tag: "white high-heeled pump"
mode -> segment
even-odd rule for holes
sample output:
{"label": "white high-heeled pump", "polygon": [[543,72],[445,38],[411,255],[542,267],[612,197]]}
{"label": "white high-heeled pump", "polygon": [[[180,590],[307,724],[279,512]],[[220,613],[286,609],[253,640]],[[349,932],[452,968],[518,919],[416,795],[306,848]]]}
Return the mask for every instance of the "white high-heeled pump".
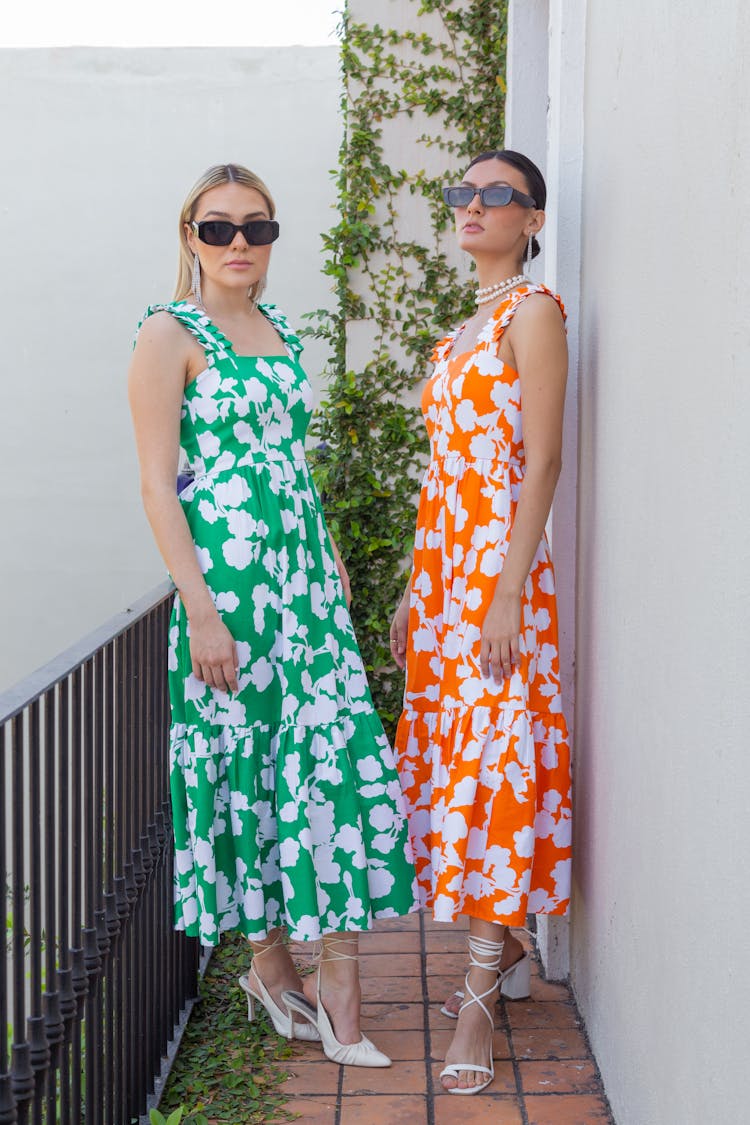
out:
{"label": "white high-heeled pump", "polygon": [[[500,995],[509,1000],[518,1000],[530,998],[531,956],[525,951],[521,958],[505,970],[498,970],[498,981],[500,985]],[[440,1009],[441,1013],[452,1019],[458,1019],[458,1013],[450,1010],[446,1003]],[[458,988],[453,994],[463,1001],[464,992]]]}
{"label": "white high-heeled pump", "polygon": [[[440,1073],[440,1077],[448,1076],[455,1078],[457,1082],[461,1071],[487,1074],[487,1080],[472,1087],[461,1088],[457,1086],[447,1089],[448,1094],[473,1095],[485,1089],[494,1080],[494,1070],[492,1036],[494,1028],[493,1012],[485,1005],[484,1000],[498,990],[497,980],[491,987],[481,994],[476,994],[470,984],[470,969],[465,978],[465,988],[471,997],[461,1006],[461,1011],[473,1004],[477,1004],[487,1017],[491,1028],[488,1066],[481,1064],[466,1062],[447,1064]],[[470,961],[470,967],[475,967],[498,973],[504,943],[474,936],[470,934],[468,938]]]}
{"label": "white high-heeled pump", "polygon": [[[369,1067],[390,1067],[391,1059],[377,1048],[366,1036],[362,1035],[358,1043],[350,1044],[342,1044],[336,1038],[330,1018],[322,1002],[320,992],[320,965],[319,967],[316,987],[317,1011],[310,1003],[304,994],[289,990],[283,992],[282,997],[288,1009],[298,1013],[316,1025],[326,1057],[339,1064]],[[342,944],[351,943],[352,939],[328,937],[324,942],[324,948],[321,960],[341,959],[358,960],[358,958],[334,948]]]}
{"label": "white high-heeled pump", "polygon": [[254,953],[253,960],[254,975],[258,985],[259,993],[254,991],[250,984],[249,973],[238,977],[238,983],[247,997],[248,1005],[248,1021],[252,1022],[255,1017],[255,1002],[260,1003],[266,1010],[277,1033],[289,1039],[297,1039],[305,1041],[320,1041],[320,1035],[315,1024],[315,1020],[310,1020],[307,1014],[302,1022],[294,1022],[292,1014],[287,1007],[283,1009],[279,1008],[261,980],[256,962],[263,953],[281,943],[280,933],[275,940],[266,947]]}

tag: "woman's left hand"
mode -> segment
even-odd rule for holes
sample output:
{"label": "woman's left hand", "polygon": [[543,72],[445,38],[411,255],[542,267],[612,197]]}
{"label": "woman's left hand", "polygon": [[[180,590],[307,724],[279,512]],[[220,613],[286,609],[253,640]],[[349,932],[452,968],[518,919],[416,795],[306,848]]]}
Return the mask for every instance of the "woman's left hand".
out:
{"label": "woman's left hand", "polygon": [[518,667],[520,656],[521,599],[519,595],[496,591],[483,623],[480,653],[480,666],[483,677],[487,678],[491,675],[497,682],[512,675],[514,667]]}
{"label": "woman's left hand", "polygon": [[331,536],[330,540],[337,569],[339,573],[344,591],[347,608],[351,607],[351,586],[349,576],[339,552],[336,544]]}

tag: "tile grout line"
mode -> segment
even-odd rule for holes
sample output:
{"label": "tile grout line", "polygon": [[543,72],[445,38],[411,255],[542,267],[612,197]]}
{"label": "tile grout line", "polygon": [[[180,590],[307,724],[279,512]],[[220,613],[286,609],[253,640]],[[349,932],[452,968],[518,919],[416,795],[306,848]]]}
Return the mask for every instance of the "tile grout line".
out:
{"label": "tile grout line", "polygon": [[344,1069],[344,1065],[338,1065],[337,1093],[336,1098],[336,1107],[334,1119],[334,1125],[341,1125],[341,1121],[343,1108],[343,1089]]}
{"label": "tile grout line", "polygon": [[510,1049],[511,1059],[516,1087],[516,1094],[521,1117],[522,1125],[529,1125],[528,1115],[522,1083],[519,1063],[516,1054],[516,1049],[506,1003],[499,994],[498,1000],[502,1016],[502,1025],[505,1032]]}
{"label": "tile grout line", "polygon": [[423,1020],[424,1024],[423,1037],[425,1052],[426,1101],[427,1119],[427,1125],[434,1125],[435,1116],[434,1099],[434,1094],[432,1082],[432,1060],[431,1039],[428,980],[427,975],[427,957],[424,921],[424,911],[419,911],[420,942],[420,960],[421,980],[423,992]]}

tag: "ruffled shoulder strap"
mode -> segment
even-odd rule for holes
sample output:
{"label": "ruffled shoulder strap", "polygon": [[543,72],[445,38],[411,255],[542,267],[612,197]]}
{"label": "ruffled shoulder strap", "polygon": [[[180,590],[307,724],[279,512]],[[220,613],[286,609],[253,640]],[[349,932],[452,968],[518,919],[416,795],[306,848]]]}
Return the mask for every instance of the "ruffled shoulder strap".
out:
{"label": "ruffled shoulder strap", "polygon": [[564,322],[566,318],[566,312],[561,298],[550,289],[542,284],[531,283],[513,291],[509,299],[499,307],[491,319],[492,323],[491,340],[498,343],[519,307],[526,298],[535,293],[542,293],[552,298],[559,306]]}
{"label": "ruffled shoulder strap", "polygon": [[437,343],[435,345],[429,358],[431,363],[436,364],[446,358],[450,352],[456,338],[463,328],[463,324],[449,333]]}
{"label": "ruffled shoulder strap", "polygon": [[263,303],[258,305],[259,311],[271,322],[278,332],[293,359],[297,360],[303,349],[303,346],[299,338],[292,330],[285,314],[274,303]]}
{"label": "ruffled shoulder strap", "polygon": [[208,365],[213,367],[218,360],[228,359],[236,367],[231,343],[213,323],[203,310],[185,301],[168,302],[149,306],[138,326],[138,331],[148,317],[158,312],[165,311],[174,317],[194,336],[204,349]]}

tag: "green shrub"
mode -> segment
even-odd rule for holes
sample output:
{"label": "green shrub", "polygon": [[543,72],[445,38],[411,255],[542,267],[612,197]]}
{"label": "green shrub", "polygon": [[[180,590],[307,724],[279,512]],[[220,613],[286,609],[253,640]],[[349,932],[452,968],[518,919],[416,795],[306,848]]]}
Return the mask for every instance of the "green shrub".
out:
{"label": "green shrub", "polygon": [[[336,309],[308,314],[314,324],[303,332],[327,340],[332,358],[326,372],[327,394],[311,430],[320,443],[311,458],[329,524],[349,570],[353,592],[352,615],[378,709],[390,735],[401,708],[403,677],[389,657],[389,624],[406,579],[405,562],[412,548],[418,482],[425,462],[427,441],[414,392],[424,377],[432,343],[473,309],[471,295],[444,252],[453,217],[441,200],[440,187],[471,156],[484,149],[503,147],[507,3],[479,0],[414,0],[415,28],[428,12],[438,17],[443,29],[434,38],[417,29],[402,33],[343,18],[342,55],[345,131],[336,177],[340,221],[325,235],[326,271],[334,283]],[[387,161],[381,137],[385,121],[418,113],[430,124],[418,143],[445,152],[445,174],[433,179],[419,168],[420,148],[414,148],[412,168],[394,168]],[[431,239],[426,246],[399,230],[399,194],[418,195],[430,217]],[[360,370],[350,370],[346,357],[346,325],[357,320],[370,322],[375,340],[370,361]]]}

